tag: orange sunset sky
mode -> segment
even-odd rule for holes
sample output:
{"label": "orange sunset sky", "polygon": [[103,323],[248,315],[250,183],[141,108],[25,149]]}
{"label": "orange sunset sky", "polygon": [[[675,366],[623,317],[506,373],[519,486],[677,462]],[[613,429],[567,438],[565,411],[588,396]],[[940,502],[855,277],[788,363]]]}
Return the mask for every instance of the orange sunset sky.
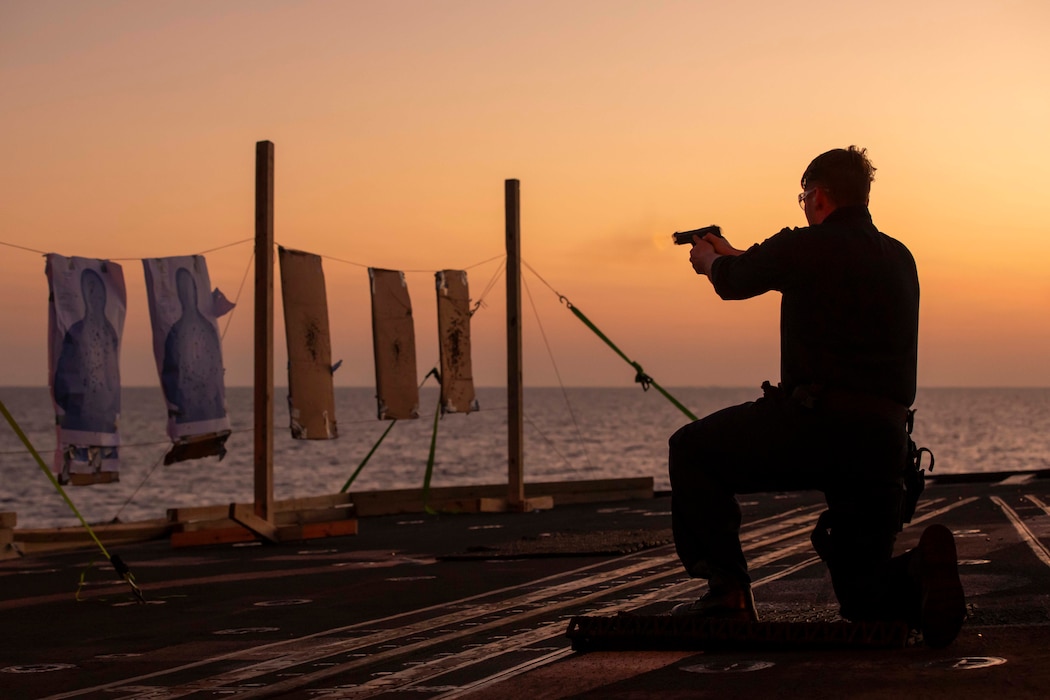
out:
{"label": "orange sunset sky", "polygon": [[[523,259],[540,276],[525,272],[525,382],[540,384],[632,386],[634,372],[558,302],[557,289],[663,386],[754,385],[779,376],[778,296],[723,303],[688,265],[688,250],[670,245],[671,232],[715,223],[741,249],[805,220],[796,203],[800,175],[812,157],[833,147],[864,146],[878,169],[870,207],[877,225],[912,248],[922,279],[919,386],[1050,386],[1050,5],[1041,1],[901,0],[824,2],[619,0],[89,1],[1,1],[0,15],[0,385],[46,385],[47,285],[40,251],[117,260],[124,266],[129,305],[122,349],[123,384],[156,385],[141,258],[207,253],[213,285],[235,300],[252,252],[253,216],[255,142],[268,139],[276,145],[276,241],[324,257],[338,385],[374,383],[367,266],[405,270],[414,307],[420,376],[437,363],[434,270],[466,267],[475,300],[495,278],[504,252],[503,187],[508,177],[521,180]],[[505,383],[504,280],[499,277],[473,320],[475,382],[486,387]],[[229,385],[251,384],[251,279],[231,317],[220,318]],[[283,322],[277,297],[276,382],[284,385]]]}

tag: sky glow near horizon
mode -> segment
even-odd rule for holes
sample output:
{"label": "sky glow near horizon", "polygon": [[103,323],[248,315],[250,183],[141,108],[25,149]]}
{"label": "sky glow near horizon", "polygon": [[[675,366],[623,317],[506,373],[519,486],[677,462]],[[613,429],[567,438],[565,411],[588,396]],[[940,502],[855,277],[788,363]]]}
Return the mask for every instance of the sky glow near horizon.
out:
{"label": "sky glow near horizon", "polygon": [[[474,374],[478,386],[505,382],[504,281],[497,276],[504,251],[504,180],[521,181],[526,385],[631,386],[635,373],[558,301],[563,294],[663,386],[754,385],[779,376],[778,295],[725,303],[689,267],[687,249],[670,245],[671,232],[716,223],[738,248],[806,222],[796,203],[800,174],[815,154],[851,144],[867,147],[877,170],[870,209],[879,228],[906,243],[917,257],[922,287],[919,380],[920,386],[1050,386],[1050,41],[1050,6],[1040,2],[778,2],[594,1],[122,2],[0,2],[0,243],[1,385],[45,385],[48,290],[41,256],[18,248],[116,260],[123,264],[129,295],[121,362],[124,385],[157,384],[140,258],[200,253],[253,237],[255,142],[275,142],[277,243],[324,256],[338,386],[374,383],[367,266],[406,270],[414,311],[420,377],[438,361],[433,271],[466,267],[475,300],[495,280],[473,322]],[[249,276],[223,339],[228,385],[251,383],[252,297]],[[234,300],[251,261],[251,242],[207,254],[212,283]],[[276,382],[284,384],[283,322],[276,297]]]}

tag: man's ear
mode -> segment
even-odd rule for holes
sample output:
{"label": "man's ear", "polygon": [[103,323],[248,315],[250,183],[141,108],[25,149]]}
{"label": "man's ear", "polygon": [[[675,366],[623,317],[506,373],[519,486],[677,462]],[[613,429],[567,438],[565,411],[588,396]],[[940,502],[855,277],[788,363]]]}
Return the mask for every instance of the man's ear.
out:
{"label": "man's ear", "polygon": [[814,204],[821,211],[827,212],[828,211],[835,208],[835,204],[828,191],[823,187],[818,186],[814,194]]}
{"label": "man's ear", "polygon": [[822,187],[817,186],[811,197],[810,202],[806,208],[806,213],[807,221],[812,225],[820,225],[831,212],[835,210],[836,206],[828,191]]}
{"label": "man's ear", "polygon": [[822,219],[831,213],[837,206],[834,200],[828,191],[822,187],[818,187],[814,193],[813,198],[814,211],[820,215]]}

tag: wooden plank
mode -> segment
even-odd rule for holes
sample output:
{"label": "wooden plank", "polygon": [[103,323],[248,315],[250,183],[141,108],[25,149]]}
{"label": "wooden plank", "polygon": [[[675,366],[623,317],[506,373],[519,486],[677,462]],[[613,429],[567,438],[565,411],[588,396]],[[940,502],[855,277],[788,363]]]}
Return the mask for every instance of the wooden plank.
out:
{"label": "wooden plank", "polygon": [[0,512],[0,528],[14,528],[17,524],[17,512]]}
{"label": "wooden plank", "polygon": [[322,260],[321,256],[278,246],[287,353],[289,421],[291,436],[295,439],[333,439],[338,435],[335,411],[329,318]]}
{"label": "wooden plank", "polygon": [[[653,480],[650,476],[629,478],[565,482],[539,482],[525,485],[526,499],[534,500],[544,497],[552,497],[554,505],[626,500],[649,499],[653,497]],[[406,513],[418,513],[424,510],[421,489],[394,489],[351,493],[358,517]],[[447,512],[477,512],[483,499],[501,499],[506,502],[506,487],[502,485],[477,485],[471,486],[431,487],[426,505],[435,510]]]}
{"label": "wooden plank", "polygon": [[273,522],[273,466],[274,418],[273,414],[274,320],[273,316],[274,260],[274,143],[260,140],[256,145],[255,192],[255,255],[254,354],[253,380],[254,390],[254,516],[262,520]]}
{"label": "wooden plank", "polygon": [[[353,493],[340,493],[289,499],[277,502],[278,511],[275,517],[276,535],[280,538],[282,528],[316,525],[323,531],[325,527],[338,528],[334,523],[349,522],[355,517],[423,512],[422,490],[417,488]],[[229,505],[169,509],[167,518],[140,522],[95,525],[93,529],[104,544],[126,543],[173,537],[173,546],[227,542],[252,541],[256,537],[229,518]],[[650,476],[631,478],[559,482],[539,482],[525,485],[526,503],[532,509],[577,503],[649,499],[653,497],[653,480]],[[484,509],[506,511],[506,488],[503,484],[431,488],[427,506],[442,512],[478,512]],[[14,545],[33,552],[73,549],[95,545],[88,532],[81,527],[13,530]]]}
{"label": "wooden plank", "polygon": [[352,504],[347,504],[342,506],[322,509],[305,510],[282,512],[276,513],[276,522],[278,526],[331,522],[350,519],[356,517],[356,510]]}
{"label": "wooden plank", "polygon": [[353,494],[356,512],[359,517],[404,513],[419,513],[424,511],[425,506],[444,512],[478,512],[478,501],[483,498],[505,498],[505,486],[490,486],[488,487],[453,487],[445,489],[431,489],[426,504],[424,504],[421,489],[402,489],[387,491],[364,492]]}
{"label": "wooden plank", "polygon": [[329,508],[350,504],[352,500],[350,493],[335,493],[323,495],[288,499],[277,501],[276,506],[277,512]]}
{"label": "wooden plank", "polygon": [[379,419],[416,419],[419,414],[419,392],[417,374],[414,323],[411,300],[403,272],[370,267],[368,271],[370,279],[374,360]]}
{"label": "wooden plank", "polygon": [[[400,489],[329,494],[276,501],[277,525],[290,523],[281,515],[290,511],[299,511],[303,520],[342,519],[347,514],[335,513],[328,515],[307,515],[308,511],[354,505],[357,517],[405,512],[422,512],[423,505],[420,488]],[[653,498],[653,477],[631,477],[611,479],[525,483],[525,497],[552,496],[556,505],[592,502],[645,499]],[[430,501],[447,504],[449,509],[464,512],[474,512],[468,502],[484,498],[498,498],[506,495],[506,487],[502,485],[475,485],[430,488]],[[229,506],[200,506],[168,509],[168,518],[171,523],[227,519]]]}
{"label": "wooden plank", "polygon": [[227,517],[228,511],[228,505],[224,506],[201,506],[172,508],[167,510],[167,515],[169,522],[176,523],[185,523],[197,521],[206,521],[215,520]]}
{"label": "wooden plank", "polygon": [[[149,521],[98,525],[92,526],[92,530],[102,543],[133,541],[143,541],[162,538],[168,535],[171,530],[171,525],[166,519],[157,519]],[[66,527],[62,528],[28,529],[14,529],[15,542],[34,543],[82,542],[93,543],[90,533],[84,527]]]}
{"label": "wooden plank", "polygon": [[436,272],[437,311],[439,346],[441,411],[446,412],[468,413],[478,409],[473,379],[470,324],[471,315],[469,289],[466,271],[446,269]]}
{"label": "wooden plank", "polygon": [[[230,527],[212,528],[173,533],[171,537],[172,548],[177,548],[218,544],[230,544],[257,541],[259,537],[250,530],[238,525]],[[311,523],[300,525],[293,525],[277,528],[276,536],[279,541],[286,542],[335,536],[357,535],[358,524],[356,519],[320,523]]]}
{"label": "wooden plank", "polygon": [[206,529],[172,533],[170,541],[173,548],[208,545],[213,544],[221,544],[256,541],[256,537],[254,533],[247,529],[239,526],[223,528],[210,528]]}
{"label": "wooden plank", "polygon": [[523,349],[520,246],[521,242],[520,215],[520,182],[516,179],[509,179],[505,181],[506,315],[507,358],[506,367],[507,372],[508,476],[506,498],[513,503],[521,503],[524,499],[524,466]]}
{"label": "wooden plank", "polygon": [[482,498],[478,500],[478,512],[530,512],[538,510],[548,510],[554,507],[554,503],[553,498],[549,496],[540,496],[542,497],[527,498],[515,503],[509,502],[504,498]]}
{"label": "wooden plank", "polygon": [[[304,497],[280,500],[275,503],[275,512],[279,514],[291,511],[303,511],[333,508],[350,505],[352,501],[351,495],[347,493],[336,493],[316,496]],[[225,519],[228,515],[228,505],[217,505],[213,506],[202,506],[171,508],[167,510],[167,517],[170,522],[182,522]]]}
{"label": "wooden plank", "polygon": [[257,534],[259,538],[275,544],[278,540],[277,527],[271,522],[256,515],[252,507],[245,504],[232,503],[229,507],[229,518]]}
{"label": "wooden plank", "polygon": [[226,517],[216,519],[187,521],[174,524],[173,529],[173,533],[195,532],[205,530],[240,528],[241,526],[231,519]]}
{"label": "wooden plank", "polygon": [[358,531],[358,521],[354,519],[318,523],[309,523],[278,528],[278,535],[282,542],[338,536],[356,535]]}

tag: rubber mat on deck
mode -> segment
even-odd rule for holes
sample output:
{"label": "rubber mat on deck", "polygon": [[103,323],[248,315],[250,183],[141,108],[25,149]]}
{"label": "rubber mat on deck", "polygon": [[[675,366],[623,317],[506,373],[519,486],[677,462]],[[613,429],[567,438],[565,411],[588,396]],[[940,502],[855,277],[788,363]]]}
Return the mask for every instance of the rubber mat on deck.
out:
{"label": "rubber mat on deck", "polygon": [[697,616],[643,615],[621,613],[615,616],[576,616],[571,619],[566,634],[572,640],[572,648],[577,651],[619,650],[690,649],[706,650],[711,649],[755,648],[790,650],[822,648],[868,648],[875,649],[904,648],[910,632],[904,622],[855,623],[844,621],[791,622],[777,621],[744,622],[706,618]]}

